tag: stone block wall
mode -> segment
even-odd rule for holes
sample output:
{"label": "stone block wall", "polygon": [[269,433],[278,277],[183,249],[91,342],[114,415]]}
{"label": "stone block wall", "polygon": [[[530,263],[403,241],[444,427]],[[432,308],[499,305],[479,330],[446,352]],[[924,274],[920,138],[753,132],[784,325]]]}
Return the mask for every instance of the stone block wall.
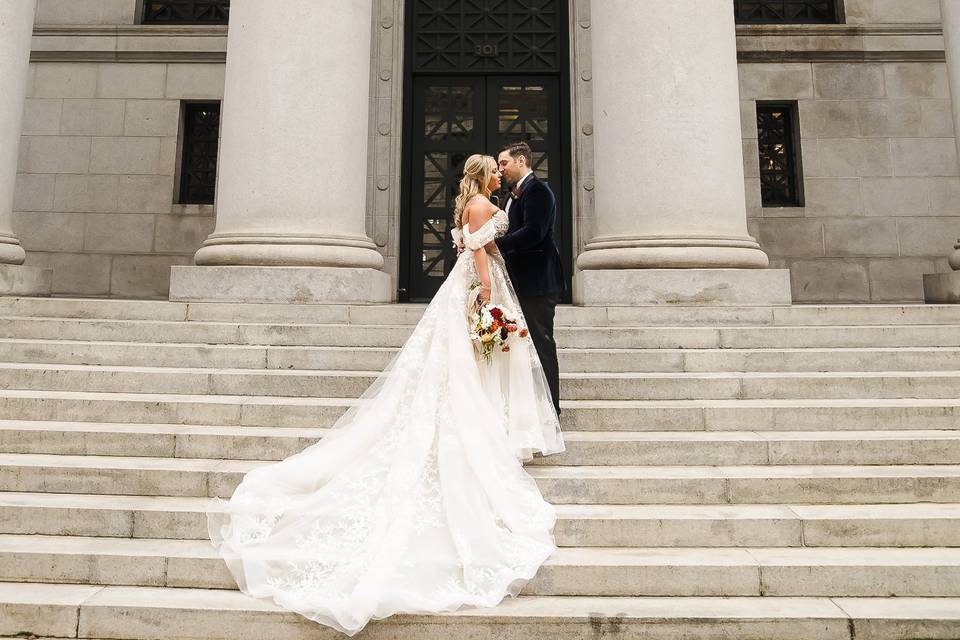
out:
{"label": "stone block wall", "polygon": [[170,265],[191,263],[194,252],[212,230],[215,218],[212,205],[175,205],[181,108],[182,100],[220,99],[223,88],[223,65],[45,62],[32,64],[30,87],[26,103],[14,208],[14,226],[28,253],[28,264],[53,268],[53,291],[57,294],[107,295],[147,297],[167,295]]}
{"label": "stone block wall", "polygon": [[[846,26],[738,29],[745,168],[750,228],[777,267],[791,268],[796,302],[919,301],[922,296],[921,274],[947,270],[946,257],[960,232],[960,180],[942,48],[938,0],[845,0]],[[15,230],[28,252],[28,264],[52,268],[56,294],[165,297],[171,264],[191,264],[193,254],[214,226],[214,207],[176,204],[181,103],[185,100],[219,100],[223,90],[225,28],[165,32],[123,27],[136,24],[140,0],[37,0],[37,28],[21,148],[15,207]],[[371,120],[368,231],[386,257],[388,272],[397,270],[401,102],[399,49],[403,0],[383,0],[374,17],[375,46],[371,53]],[[798,103],[806,201],[803,208],[763,208],[760,201],[755,101],[795,99]]]}
{"label": "stone block wall", "polygon": [[[749,226],[775,264],[791,269],[794,299],[798,302],[877,302],[922,300],[922,274],[947,270],[946,258],[960,232],[960,177],[945,64],[941,62],[845,63],[750,63],[740,65]],[[756,120],[756,100],[796,100],[798,105],[805,195],[805,207],[761,207]]]}

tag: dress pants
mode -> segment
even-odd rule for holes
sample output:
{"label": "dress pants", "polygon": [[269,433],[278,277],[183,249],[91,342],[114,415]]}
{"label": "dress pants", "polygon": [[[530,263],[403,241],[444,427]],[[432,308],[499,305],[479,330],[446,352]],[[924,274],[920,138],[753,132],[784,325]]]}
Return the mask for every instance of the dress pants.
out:
{"label": "dress pants", "polygon": [[554,337],[554,320],[556,307],[559,302],[559,296],[539,296],[535,297],[519,297],[519,302],[548,383],[554,405],[559,416],[560,410],[559,368],[556,343]]}

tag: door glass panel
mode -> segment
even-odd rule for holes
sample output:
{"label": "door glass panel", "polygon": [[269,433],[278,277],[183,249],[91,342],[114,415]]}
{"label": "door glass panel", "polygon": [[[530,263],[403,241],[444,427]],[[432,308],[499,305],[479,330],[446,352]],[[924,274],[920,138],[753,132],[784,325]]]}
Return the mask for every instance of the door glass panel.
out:
{"label": "door glass panel", "polygon": [[483,149],[483,124],[479,118],[486,89],[480,80],[465,78],[449,79],[429,78],[414,83],[413,164],[411,175],[413,182],[410,215],[411,228],[407,230],[410,252],[405,260],[409,281],[410,298],[418,299],[431,298],[456,260],[450,234],[454,202],[459,186],[464,162],[470,154]]}
{"label": "door glass panel", "polygon": [[534,151],[531,166],[532,169],[541,180],[548,182],[550,181],[549,162],[549,155],[545,152],[538,152]]}
{"label": "door glass panel", "polygon": [[424,135],[428,140],[439,141],[469,138],[474,128],[473,111],[473,88],[469,86],[433,86],[426,89],[425,104]]}
{"label": "door glass panel", "polygon": [[500,86],[499,105],[499,133],[504,137],[528,142],[545,140],[549,133],[548,108],[548,96],[545,87],[540,85],[522,85],[518,86]]}
{"label": "door glass panel", "polygon": [[[557,133],[559,110],[556,95],[556,85],[551,79],[498,79],[491,90],[495,95],[490,107],[496,109],[496,149],[518,141],[526,141],[532,149],[531,167],[538,177],[549,184],[559,198],[561,185],[550,171],[550,160],[559,161],[560,147]],[[505,182],[502,197],[506,197],[509,186]]]}
{"label": "door glass panel", "polygon": [[446,207],[448,188],[446,177],[447,169],[449,162],[449,154],[440,152],[427,152],[424,157],[423,192],[424,196],[423,203],[424,207]]}
{"label": "door glass panel", "polygon": [[445,261],[447,250],[450,222],[447,217],[437,219],[427,219],[423,221],[422,234],[423,244],[421,266],[424,276],[441,277],[446,276]]}

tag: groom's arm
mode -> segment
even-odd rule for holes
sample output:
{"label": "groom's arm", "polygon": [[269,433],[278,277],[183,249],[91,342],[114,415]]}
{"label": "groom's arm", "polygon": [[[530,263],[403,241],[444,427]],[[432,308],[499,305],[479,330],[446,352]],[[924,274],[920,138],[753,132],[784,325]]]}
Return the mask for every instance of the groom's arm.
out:
{"label": "groom's arm", "polygon": [[551,226],[550,213],[555,207],[555,199],[550,189],[544,185],[536,185],[526,195],[527,201],[524,208],[524,223],[520,228],[497,239],[497,245],[503,253],[532,248],[540,243],[548,234]]}

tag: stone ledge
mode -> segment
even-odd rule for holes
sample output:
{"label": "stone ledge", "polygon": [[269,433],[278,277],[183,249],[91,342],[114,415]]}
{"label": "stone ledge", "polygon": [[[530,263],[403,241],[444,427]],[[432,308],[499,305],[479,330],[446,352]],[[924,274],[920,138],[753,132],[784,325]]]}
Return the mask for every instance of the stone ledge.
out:
{"label": "stone ledge", "polygon": [[906,62],[941,62],[945,61],[943,32],[940,23],[926,24],[865,24],[737,25],[738,61],[742,63],[792,63],[815,62],[823,63]]}
{"label": "stone ledge", "polygon": [[960,270],[948,273],[928,274],[923,275],[924,297],[926,302],[934,304],[960,304]]}
{"label": "stone ledge", "polygon": [[775,306],[791,304],[790,270],[777,269],[627,269],[623,270],[582,270],[576,276],[575,297],[579,305],[590,306],[694,305],[699,306]]}
{"label": "stone ledge", "polygon": [[16,265],[0,265],[0,295],[50,296],[52,286],[52,270],[35,267],[31,267]]}
{"label": "stone ledge", "polygon": [[[743,62],[940,62],[945,61],[942,28],[937,24],[737,25],[738,61]],[[226,60],[227,25],[42,25],[35,26],[31,62],[162,62],[222,63]]]}
{"label": "stone ledge", "polygon": [[172,266],[169,300],[187,302],[229,302],[319,304],[340,303],[383,303],[392,301],[391,279],[387,273],[370,269],[321,267],[193,266]]}

